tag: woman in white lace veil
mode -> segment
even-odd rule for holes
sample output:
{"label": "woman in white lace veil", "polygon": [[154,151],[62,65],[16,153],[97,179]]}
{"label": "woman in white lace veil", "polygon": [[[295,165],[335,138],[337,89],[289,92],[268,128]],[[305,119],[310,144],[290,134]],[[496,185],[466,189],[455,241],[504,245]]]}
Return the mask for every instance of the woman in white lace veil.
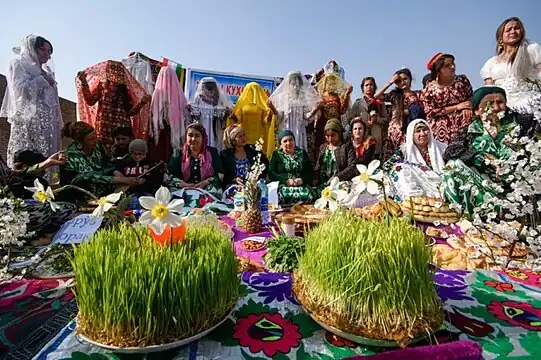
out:
{"label": "woman in white lace veil", "polygon": [[[7,76],[7,87],[0,113],[0,117],[6,117],[11,125],[11,130],[7,154],[8,166],[13,167],[13,156],[18,152],[24,150],[31,150],[36,151],[47,157],[59,151],[61,146],[60,130],[62,125],[62,121],[57,88],[52,68],[51,55],[53,51],[52,43],[40,36],[28,35],[21,41],[21,46],[13,49],[15,56],[10,64]],[[49,171],[47,180],[51,181],[53,174],[59,170],[55,168]]]}
{"label": "woman in white lace veil", "polygon": [[209,138],[209,146],[215,147],[219,150],[223,149],[223,135],[226,125],[226,120],[234,106],[227,94],[223,91],[215,79],[211,77],[204,77],[199,83],[195,93],[193,99],[190,103],[190,110],[192,122],[198,121],[206,130]]}
{"label": "woman in white lace veil", "polygon": [[536,119],[541,120],[541,90],[540,85],[533,84],[531,80],[541,81],[541,45],[527,39],[524,25],[518,17],[512,17],[504,21],[498,28],[496,32],[497,47],[495,56],[489,59],[481,70],[481,75],[487,85],[496,85],[506,90],[508,106],[519,112],[533,114]]}
{"label": "woman in white lace veil", "polygon": [[278,119],[278,133],[284,130],[292,130],[298,147],[307,150],[307,135],[306,126],[313,121],[321,100],[315,89],[311,86],[301,73],[302,72],[289,72],[286,77],[269,98],[268,105]]}

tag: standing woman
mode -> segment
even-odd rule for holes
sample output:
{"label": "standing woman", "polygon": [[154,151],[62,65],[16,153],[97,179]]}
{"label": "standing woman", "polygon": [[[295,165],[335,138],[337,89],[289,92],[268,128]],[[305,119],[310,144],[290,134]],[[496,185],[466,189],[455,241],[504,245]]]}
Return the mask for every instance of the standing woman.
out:
{"label": "standing woman", "polygon": [[533,115],[541,121],[541,91],[536,85],[525,80],[530,79],[541,80],[541,45],[526,39],[526,30],[520,19],[515,16],[504,21],[498,28],[496,32],[496,38],[497,42],[496,55],[488,60],[480,71],[486,85],[495,85],[504,89],[507,95],[507,106],[520,111],[524,111]]}
{"label": "standing woman", "polygon": [[268,96],[258,82],[250,82],[245,87],[238,99],[233,110],[232,120],[234,121],[244,130],[247,144],[254,145],[260,138],[263,139],[263,150],[267,152],[269,141],[269,130],[274,134],[274,129],[270,129],[270,125],[272,121],[267,121],[271,112],[267,104],[268,100]]}
{"label": "standing woman", "polygon": [[269,107],[277,118],[278,126],[278,131],[288,130],[292,131],[296,140],[296,145],[306,151],[308,147],[307,132],[306,128],[313,120],[321,99],[315,90],[304,77],[300,72],[289,72],[286,77],[270,97],[268,103]]}
{"label": "standing woman", "polygon": [[318,117],[309,129],[313,132],[314,145],[311,146],[309,138],[309,155],[314,162],[316,161],[319,149],[325,142],[325,133],[324,129],[326,124],[329,119],[340,119],[348,110],[352,88],[342,77],[343,71],[336,62],[330,61],[325,67],[324,71],[325,75],[316,83],[316,88],[322,100],[318,109],[320,113]]}
{"label": "standing woman", "polygon": [[92,66],[78,73],[76,82],[78,101],[78,120],[83,121],[94,127],[98,138],[108,151],[114,142],[113,131],[120,126],[132,126],[131,117],[138,114],[145,104],[150,103],[151,97],[129,72],[121,62],[108,60]]}
{"label": "standing woman", "polygon": [[377,86],[374,77],[365,77],[360,84],[363,92],[363,96],[357,99],[350,110],[347,117],[349,122],[358,117],[360,117],[367,126],[369,135],[373,137],[376,141],[376,147],[375,158],[382,158],[384,153],[384,147],[387,140],[388,120],[388,114],[383,99],[375,97]]}
{"label": "standing woman", "polygon": [[193,100],[190,105],[192,121],[198,121],[204,128],[208,136],[208,145],[219,150],[223,150],[223,135],[226,124],[226,120],[233,108],[233,104],[229,97],[220,87],[216,80],[211,77],[204,77],[198,84]]}
{"label": "standing woman", "polygon": [[455,56],[448,54],[438,53],[430,59],[427,65],[427,69],[431,72],[431,80],[422,91],[421,95],[421,99],[426,113],[427,121],[433,133],[435,139],[445,143],[449,143],[451,139],[457,135],[460,129],[467,126],[471,123],[472,115],[471,100],[473,91],[469,79],[464,75],[456,75]]}
{"label": "standing woman", "polygon": [[[405,141],[405,131],[408,124],[403,124],[409,115],[409,107],[413,105],[420,105],[420,91],[413,91],[411,88],[412,78],[412,74],[409,69],[405,68],[394,73],[390,81],[380,90],[375,94],[374,98],[383,98],[392,104],[392,108],[391,119],[389,123],[388,135],[389,145],[388,150],[391,154],[398,149]],[[385,91],[394,84],[395,88],[385,95]]]}
{"label": "standing woman", "polygon": [[[53,73],[48,63],[53,52],[52,44],[42,36],[28,35],[22,40],[20,48],[13,48],[16,55],[10,64],[7,79],[7,87],[0,113],[0,117],[6,117],[11,125],[11,130],[7,152],[7,160],[8,166],[13,167],[13,156],[21,150],[33,150],[47,157],[59,151],[61,146],[61,133],[62,121],[57,88]],[[59,170],[55,167],[48,172],[49,180],[53,180],[51,176]]]}

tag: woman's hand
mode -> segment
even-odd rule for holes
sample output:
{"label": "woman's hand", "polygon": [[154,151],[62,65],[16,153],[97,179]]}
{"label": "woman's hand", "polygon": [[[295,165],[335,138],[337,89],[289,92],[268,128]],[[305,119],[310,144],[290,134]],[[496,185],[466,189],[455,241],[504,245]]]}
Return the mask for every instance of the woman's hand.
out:
{"label": "woman's hand", "polygon": [[86,82],[86,75],[85,71],[79,71],[77,74],[77,78],[83,82]]}
{"label": "woman's hand", "polygon": [[390,86],[397,83],[399,79],[399,75],[395,73],[392,77],[390,81],[389,82],[389,86]]}
{"label": "woman's hand", "polygon": [[203,189],[209,185],[210,183],[211,182],[207,179],[208,180],[204,180],[196,184],[195,183],[195,188],[198,188]]}
{"label": "woman's hand", "polygon": [[295,186],[296,182],[295,184],[295,179],[288,179],[286,182],[287,185],[290,186]]}
{"label": "woman's hand", "polygon": [[65,152],[63,150],[52,155],[47,159],[46,159],[44,163],[44,167],[47,168],[54,166],[58,166],[65,165],[67,161],[67,156]]}
{"label": "woman's hand", "polygon": [[353,89],[354,88],[350,85],[349,85],[346,90],[346,95],[350,95],[352,93]]}
{"label": "woman's hand", "polygon": [[473,113],[471,109],[464,109],[462,112],[462,116],[464,121],[470,121],[472,119],[473,115]]}
{"label": "woman's hand", "polygon": [[471,109],[472,105],[470,101],[464,101],[466,102],[459,103],[456,107],[457,111],[466,110],[466,109],[471,111]]}
{"label": "woman's hand", "polygon": [[243,186],[244,184],[244,182],[242,178],[238,177],[235,179],[235,183],[240,186]]}
{"label": "woman's hand", "polygon": [[303,180],[300,178],[298,178],[294,180],[295,185],[298,186],[302,186],[303,184]]}

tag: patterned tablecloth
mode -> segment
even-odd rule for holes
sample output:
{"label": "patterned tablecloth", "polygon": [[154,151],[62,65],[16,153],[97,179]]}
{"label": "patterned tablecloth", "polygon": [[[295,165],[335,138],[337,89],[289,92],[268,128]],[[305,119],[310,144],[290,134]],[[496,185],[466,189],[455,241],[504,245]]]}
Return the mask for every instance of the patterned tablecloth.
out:
{"label": "patterned tablecloth", "polygon": [[[219,328],[201,340],[170,352],[147,355],[147,359],[319,359],[340,359],[356,355],[367,355],[375,353],[381,349],[366,348],[330,334],[317,325],[301,308],[291,293],[291,279],[288,274],[268,273],[242,273],[241,294],[235,313]],[[518,272],[499,273],[486,271],[439,271],[436,276],[437,290],[445,306],[446,315],[445,328],[436,334],[439,343],[462,339],[471,339],[483,345],[485,359],[539,358],[541,351],[541,274]],[[143,356],[124,356],[110,353],[80,341],[75,336],[75,325],[73,321],[51,340],[34,359],[143,359]]]}

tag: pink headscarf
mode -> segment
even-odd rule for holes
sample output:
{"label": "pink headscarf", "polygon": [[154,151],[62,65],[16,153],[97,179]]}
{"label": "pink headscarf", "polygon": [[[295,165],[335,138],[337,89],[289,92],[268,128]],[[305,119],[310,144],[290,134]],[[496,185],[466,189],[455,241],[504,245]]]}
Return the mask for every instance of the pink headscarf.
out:
{"label": "pink headscarf", "polygon": [[181,135],[184,133],[184,113],[188,102],[182,90],[177,76],[175,72],[172,68],[166,66],[161,68],[157,78],[156,84],[151,103],[152,115],[152,121],[150,131],[150,135],[156,145],[158,142],[160,133],[164,128],[164,124],[168,124],[171,128],[171,144],[173,148],[179,148]]}
{"label": "pink headscarf", "polygon": [[189,129],[194,129],[202,134],[202,145],[201,150],[198,156],[200,163],[201,180],[205,180],[212,176],[214,172],[212,164],[212,158],[208,146],[208,137],[205,128],[200,124],[196,122],[191,124],[187,126],[186,131],[185,142],[183,146],[182,151],[183,156],[181,168],[183,176],[186,181],[190,178],[190,162],[191,152],[189,147],[187,143],[187,134]]}

